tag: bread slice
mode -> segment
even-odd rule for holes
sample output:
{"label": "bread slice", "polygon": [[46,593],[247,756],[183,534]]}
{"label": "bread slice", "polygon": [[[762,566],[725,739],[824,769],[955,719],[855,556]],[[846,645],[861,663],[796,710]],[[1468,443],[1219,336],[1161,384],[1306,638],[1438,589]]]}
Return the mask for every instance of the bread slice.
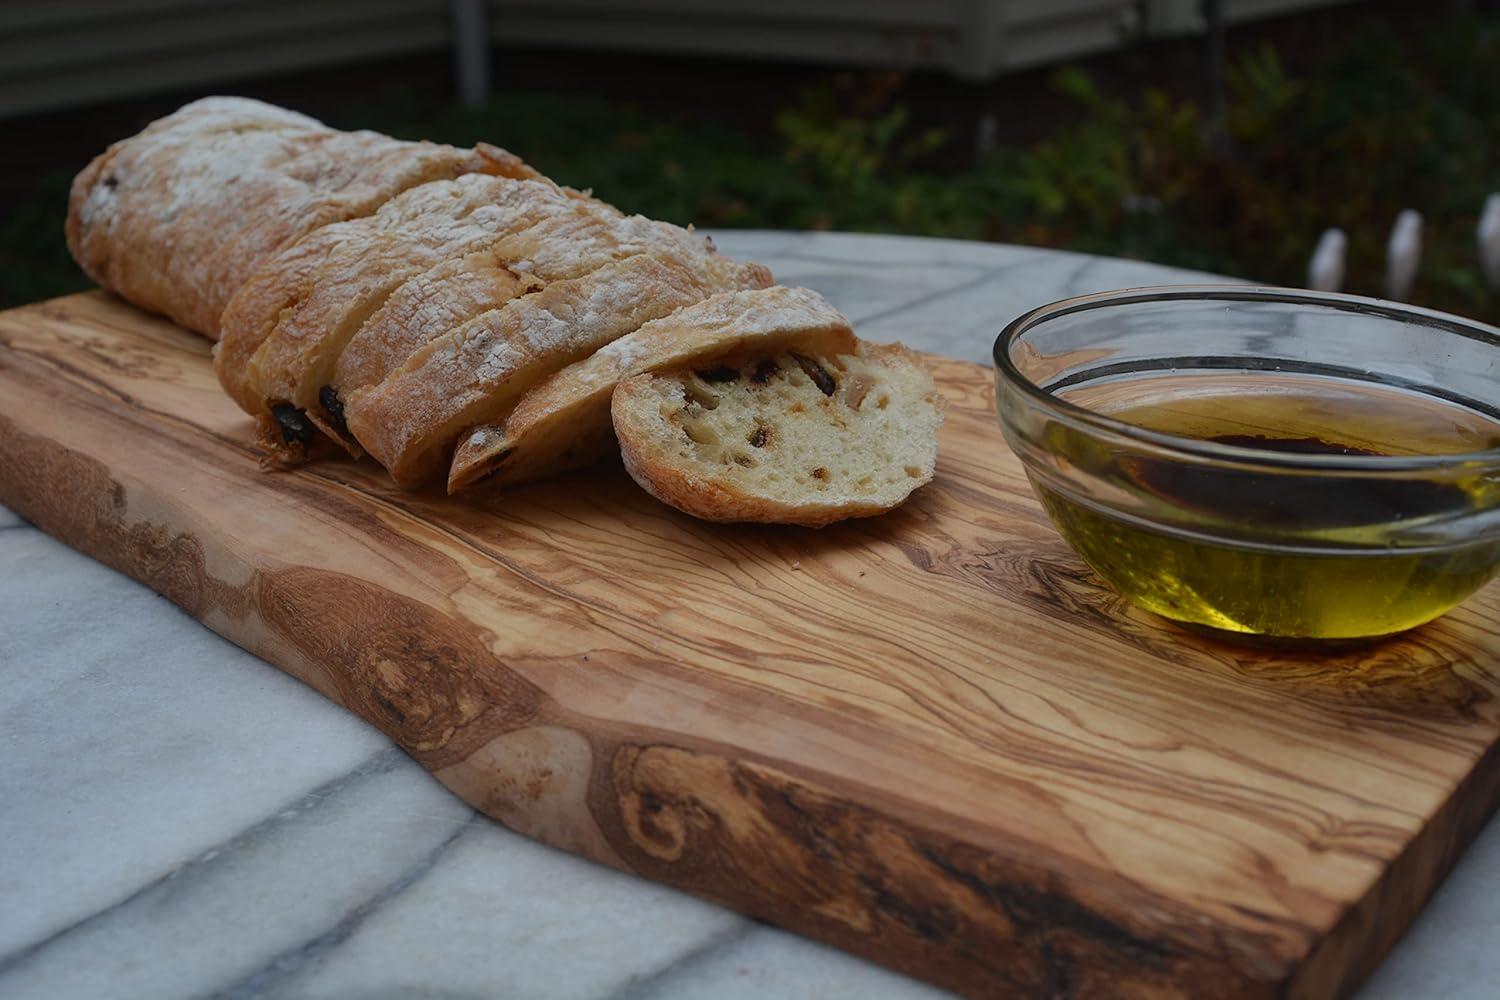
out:
{"label": "bread slice", "polygon": [[[372,372],[389,371],[379,382],[360,386],[336,385],[349,433],[406,488],[422,485],[447,471],[455,441],[467,426],[503,417],[531,385],[648,322],[721,291],[765,287],[773,280],[767,268],[719,256],[709,241],[687,229],[639,217],[594,218],[575,212],[551,216],[494,244],[488,252],[512,272],[541,279],[543,289],[483,313],[404,354],[412,342],[407,331],[361,331],[349,344],[360,356],[340,365],[335,374],[371,379]],[[439,327],[423,325],[423,338]]]}
{"label": "bread slice", "polygon": [[753,352],[761,356],[791,348],[810,355],[834,355],[854,351],[855,338],[846,320],[821,295],[807,288],[774,287],[722,293],[647,324],[558,372],[525,393],[504,420],[474,428],[459,444],[450,468],[448,486],[451,493],[487,478],[486,487],[513,485],[586,465],[617,449],[610,416],[610,397],[620,380],[653,369],[672,366],[723,367],[729,358]]}
{"label": "bread slice", "polygon": [[453,444],[465,428],[504,416],[527,389],[554,372],[647,323],[707,297],[714,291],[698,262],[677,254],[639,254],[604,266],[584,276],[557,282],[477,318],[422,348],[379,386],[350,396],[344,409],[350,431],[404,489],[418,487],[448,469]]}
{"label": "bread slice", "polygon": [[[234,295],[222,315],[222,336],[215,350],[215,365],[222,385],[247,413],[259,414],[267,408],[252,361],[297,309],[311,311],[320,305],[314,301],[324,280],[341,279],[358,287],[363,280],[375,284],[374,295],[391,279],[387,258],[425,256],[432,267],[454,255],[439,253],[451,245],[485,239],[492,226],[526,227],[550,213],[567,211],[573,203],[551,183],[471,174],[451,181],[419,185],[390,200],[371,216],[323,227],[278,252],[257,269]],[[334,312],[339,304],[336,297],[320,307]]]}
{"label": "bread slice", "polygon": [[356,333],[341,354],[331,379],[331,389],[347,402],[367,388],[378,385],[425,345],[481,314],[500,307],[517,294],[517,281],[533,292],[551,282],[581,277],[611,262],[652,251],[665,251],[694,261],[717,287],[734,287],[770,283],[770,273],[759,265],[745,264],[718,255],[707,240],[690,230],[638,216],[622,217],[577,211],[546,217],[529,228],[510,234],[485,250],[442,265],[412,279],[395,292],[385,306]]}
{"label": "bread slice", "polygon": [[343,434],[337,413],[327,410],[319,397],[346,342],[404,281],[448,259],[484,247],[551,214],[572,211],[613,211],[599,203],[581,203],[545,183],[471,174],[452,181],[434,182],[409,190],[367,219],[325,227],[291,248],[237,293],[224,315],[224,336],[216,356],[216,370],[223,385],[243,408],[257,417],[263,447],[294,462],[307,441],[305,430],[293,431],[287,420],[304,415],[333,437]]}
{"label": "bread slice", "polygon": [[393,196],[416,185],[473,172],[504,173],[527,169],[514,157],[494,149],[468,150],[430,143],[403,142],[372,132],[339,132],[294,112],[243,98],[210,97],[189,104],[132,137],[112,145],[76,176],[71,191],[66,234],[71,251],[87,274],[122,297],[212,338],[218,338],[220,317],[231,296],[255,269],[280,249],[323,225],[369,214]]}
{"label": "bread slice", "polygon": [[707,371],[687,369],[637,375],[620,382],[612,398],[611,415],[627,471],[646,490],[669,505],[705,520],[788,523],[816,527],[847,518],[875,515],[895,507],[932,478],[937,452],[936,433],[942,418],[942,400],[931,378],[901,345],[860,345],[855,353],[822,358],[789,351],[740,368]]}
{"label": "bread slice", "polygon": [[392,293],[383,306],[360,327],[339,356],[329,385],[342,401],[382,381],[423,345],[457,328],[475,316],[501,307],[514,298],[545,288],[543,279],[510,266],[492,247],[446,261],[406,281]]}

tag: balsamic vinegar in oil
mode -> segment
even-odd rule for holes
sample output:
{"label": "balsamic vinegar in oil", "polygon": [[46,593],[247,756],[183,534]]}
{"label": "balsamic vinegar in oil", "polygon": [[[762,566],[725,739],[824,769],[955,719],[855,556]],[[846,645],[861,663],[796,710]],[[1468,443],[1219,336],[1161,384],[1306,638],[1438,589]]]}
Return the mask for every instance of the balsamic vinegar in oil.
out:
{"label": "balsamic vinegar in oil", "polygon": [[[1494,574],[1500,548],[1495,542],[1412,545],[1410,529],[1495,505],[1500,487],[1492,473],[1413,472],[1397,477],[1371,477],[1325,469],[1309,475],[1264,475],[1188,465],[1165,457],[1102,454],[1097,443],[1085,446],[1061,428],[1055,451],[1173,515],[1168,525],[1140,520],[1035,483],[1055,525],[1100,575],[1137,603],[1185,624],[1238,635],[1343,641],[1395,633],[1437,617],[1482,586]],[[1171,435],[1266,451],[1308,455],[1415,456],[1468,454],[1500,447],[1500,421],[1454,403],[1397,388],[1341,378],[1260,373],[1164,374],[1078,387],[1059,397],[1124,422]]]}

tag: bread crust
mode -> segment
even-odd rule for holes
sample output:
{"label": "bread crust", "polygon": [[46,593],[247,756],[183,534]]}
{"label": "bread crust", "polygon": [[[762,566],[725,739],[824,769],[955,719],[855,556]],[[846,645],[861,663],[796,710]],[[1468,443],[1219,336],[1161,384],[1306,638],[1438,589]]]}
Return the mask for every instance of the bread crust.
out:
{"label": "bread crust", "polygon": [[484,250],[446,261],[402,284],[356,333],[340,354],[330,383],[345,400],[358,391],[382,381],[422,345],[454,329],[475,316],[500,307],[516,297],[540,290],[546,285],[540,278],[507,265],[493,250]]}
{"label": "bread crust", "polygon": [[294,112],[246,99],[214,97],[196,101],[109,148],[75,177],[70,193],[66,238],[79,264],[96,281],[130,301],[211,338],[218,338],[220,316],[235,291],[270,255],[323,225],[366,215],[403,190],[433,180],[478,171],[518,169],[501,156],[428,143],[403,142],[372,132],[339,132]]}
{"label": "bread crust", "polygon": [[558,372],[527,392],[503,420],[470,429],[458,446],[450,468],[448,486],[450,494],[486,478],[486,489],[509,486],[587,464],[605,456],[615,445],[610,413],[611,394],[622,379],[660,367],[703,364],[739,352],[753,350],[774,352],[790,345],[815,353],[834,354],[852,351],[856,341],[846,319],[819,294],[807,288],[774,287],[722,293],[648,324]]}

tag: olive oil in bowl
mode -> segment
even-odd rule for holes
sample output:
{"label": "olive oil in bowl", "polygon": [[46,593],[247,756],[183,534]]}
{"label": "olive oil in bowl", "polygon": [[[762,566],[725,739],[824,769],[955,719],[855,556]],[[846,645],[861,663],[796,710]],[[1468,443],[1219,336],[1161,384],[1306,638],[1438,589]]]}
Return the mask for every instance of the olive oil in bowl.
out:
{"label": "olive oil in bowl", "polygon": [[1489,581],[1500,558],[1500,542],[1469,530],[1471,518],[1500,504],[1500,483],[1491,464],[1458,462],[1423,466],[1433,456],[1465,456],[1500,448],[1500,420],[1427,393],[1370,382],[1304,373],[1188,370],[1103,379],[1058,392],[1055,398],[1135,428],[1205,445],[1212,460],[1193,464],[1149,448],[1113,449],[1061,422],[1048,428],[1048,450],[1093,486],[1086,492],[1067,487],[1081,477],[1030,473],[1038,495],[1061,533],[1099,574],[1131,600],[1177,622],[1244,638],[1263,636],[1321,642],[1374,637],[1399,632],[1439,616]]}

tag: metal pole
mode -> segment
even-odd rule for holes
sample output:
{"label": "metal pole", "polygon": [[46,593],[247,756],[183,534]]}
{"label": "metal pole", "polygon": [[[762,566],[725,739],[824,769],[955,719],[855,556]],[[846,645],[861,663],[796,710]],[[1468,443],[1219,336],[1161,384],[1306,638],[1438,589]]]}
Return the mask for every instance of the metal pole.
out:
{"label": "metal pole", "polygon": [[1226,106],[1224,82],[1225,34],[1222,0],[1202,0],[1202,12],[1206,26],[1207,70],[1207,123],[1209,140],[1213,148],[1222,151],[1228,148],[1228,138],[1226,124]]}
{"label": "metal pole", "polygon": [[474,106],[484,103],[489,96],[490,80],[488,13],[486,0],[450,0],[451,22],[453,41],[456,90],[461,103],[466,106]]}

